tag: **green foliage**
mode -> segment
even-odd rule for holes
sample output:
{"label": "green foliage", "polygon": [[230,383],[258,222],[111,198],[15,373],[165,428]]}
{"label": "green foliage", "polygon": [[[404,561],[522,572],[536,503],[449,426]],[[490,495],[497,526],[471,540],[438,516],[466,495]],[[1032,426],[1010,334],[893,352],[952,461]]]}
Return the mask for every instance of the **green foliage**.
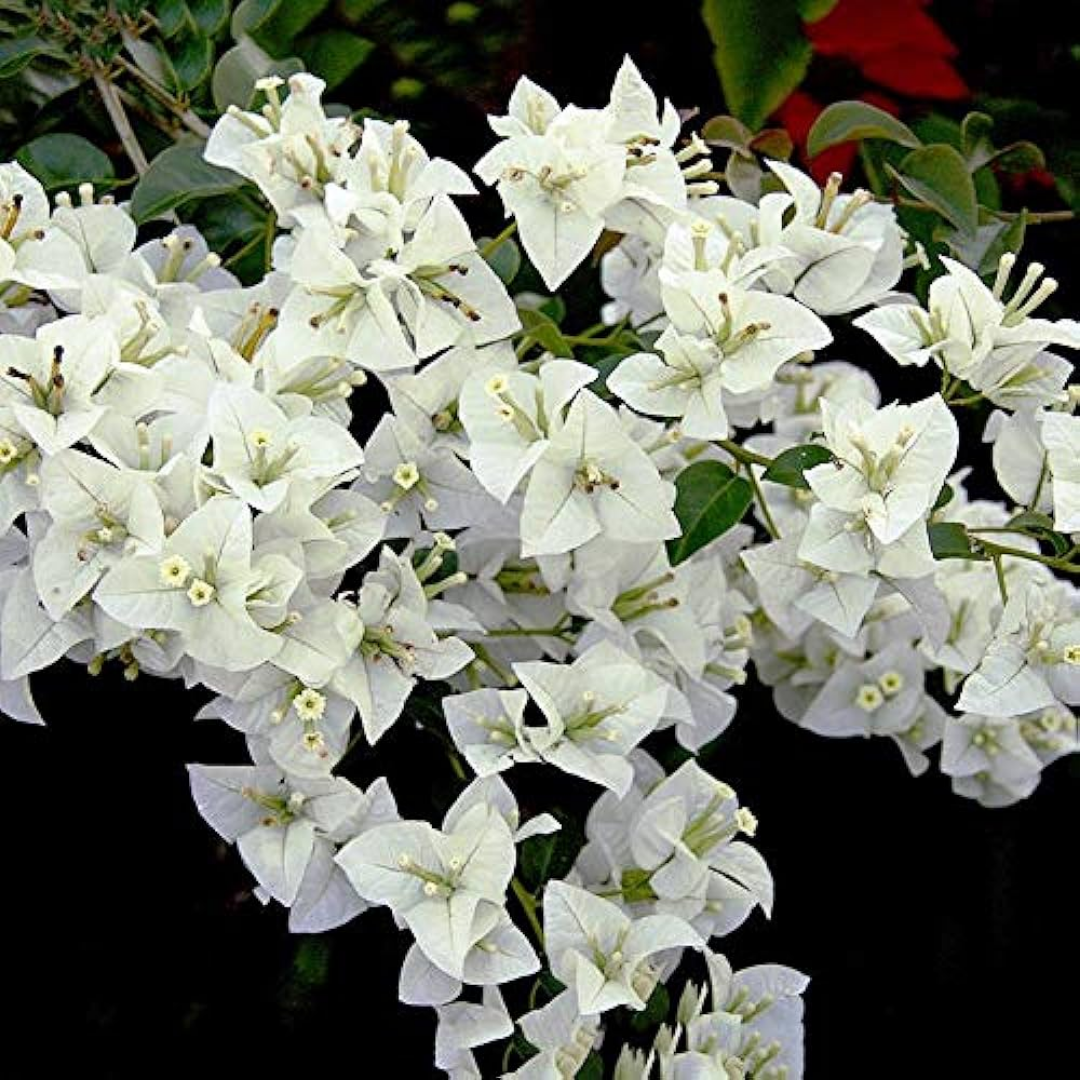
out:
{"label": "green foliage", "polygon": [[132,216],[140,223],[168,212],[194,200],[228,193],[242,186],[243,180],[233,172],[211,165],[203,159],[201,145],[194,143],[180,143],[165,150],[153,161],[149,169],[135,187],[131,201]]}
{"label": "green foliage", "polygon": [[751,128],[757,128],[803,80],[811,58],[812,49],[802,30],[804,6],[817,16],[824,5],[800,3],[796,0],[771,0],[766,5],[755,0],[703,0],[702,14],[715,47],[714,58],[728,107],[735,116]]}
{"label": "green foliage", "polygon": [[64,133],[54,133],[41,136],[28,142],[18,151],[16,158],[23,167],[36,176],[48,192],[75,187],[84,182],[89,182],[99,187],[111,184],[115,176],[112,163],[108,156],[83,137]]}
{"label": "green foliage", "polygon": [[709,460],[691,464],[676,477],[676,498],[674,510],[681,527],[681,536],[668,542],[668,555],[673,566],[683,562],[698,550],[730,529],[741,520],[753,500],[753,491],[750,483],[721,462]]}
{"label": "green foliage", "polygon": [[764,479],[793,488],[805,489],[809,487],[804,475],[806,470],[832,460],[832,455],[826,447],[816,444],[807,444],[787,449],[774,458],[772,463],[763,474]]}
{"label": "green foliage", "polygon": [[973,549],[970,537],[962,524],[949,522],[930,523],[928,528],[930,545],[934,558],[938,560],[951,559],[980,560],[984,558]]}
{"label": "green foliage", "polygon": [[807,154],[814,156],[833,146],[847,142],[874,139],[881,139],[915,149],[920,146],[920,140],[909,127],[888,113],[872,105],[859,101],[840,101],[827,106],[814,123],[807,137]]}

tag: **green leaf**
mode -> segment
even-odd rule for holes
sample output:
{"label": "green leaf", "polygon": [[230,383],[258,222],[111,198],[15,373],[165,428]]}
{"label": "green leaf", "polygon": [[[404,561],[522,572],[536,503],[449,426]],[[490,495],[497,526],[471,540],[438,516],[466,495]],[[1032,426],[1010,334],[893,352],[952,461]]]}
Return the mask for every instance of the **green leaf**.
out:
{"label": "green leaf", "polygon": [[931,523],[928,528],[930,546],[935,559],[940,560],[948,559],[985,560],[985,556],[977,555],[972,547],[970,537],[966,529],[962,524],[949,522]]}
{"label": "green leaf", "polygon": [[329,6],[329,0],[243,0],[233,14],[231,28],[232,36],[238,39],[245,34],[250,35],[271,54],[279,56],[292,49],[294,39],[324,10]]}
{"label": "green leaf", "polygon": [[202,84],[211,75],[213,64],[213,45],[207,36],[197,30],[180,36],[174,40],[165,56],[168,65],[171,69],[175,89],[184,95]]}
{"label": "green leaf", "polygon": [[777,456],[763,474],[764,479],[793,488],[809,489],[804,474],[806,470],[832,460],[834,455],[825,447],[819,444],[806,444],[789,448]]}
{"label": "green leaf", "polygon": [[1047,514],[1036,511],[1025,511],[1016,515],[1008,521],[1008,527],[1022,531],[1041,541],[1049,542],[1054,549],[1055,555],[1062,556],[1068,553],[1072,545],[1068,538],[1055,530],[1053,519]]}
{"label": "green leaf", "polygon": [[170,38],[185,28],[190,29],[194,26],[194,20],[185,0],[157,0],[153,7],[159,33],[166,39]]}
{"label": "green leaf", "polygon": [[936,511],[948,505],[953,499],[955,494],[954,490],[950,485],[946,483],[942,487],[932,507],[932,511]]}
{"label": "green leaf", "polygon": [[558,832],[530,837],[521,843],[519,850],[519,865],[522,881],[531,892],[538,892],[550,878],[563,878],[570,870],[584,842],[584,835],[579,825],[570,817],[560,812],[557,816],[562,827]]}
{"label": "green leaf", "polygon": [[812,23],[826,17],[836,6],[839,0],[797,0],[797,6],[800,14],[805,22]]}
{"label": "green leaf", "polygon": [[[516,276],[522,264],[522,255],[520,247],[511,237],[500,243],[489,255],[485,256],[485,260],[491,268],[505,285],[509,286]],[[482,251],[492,238],[482,237],[476,243],[478,250]]]}
{"label": "green leaf", "polygon": [[328,89],[332,90],[343,82],[366,61],[376,47],[373,41],[345,29],[333,28],[311,36],[298,43],[296,49],[308,70],[315,72],[326,82]]}
{"label": "green leaf", "polygon": [[111,162],[105,153],[81,136],[64,133],[51,133],[34,139],[20,148],[16,155],[18,162],[36,177],[47,190],[75,187],[84,182],[98,183],[113,181],[115,173]]}
{"label": "green leaf", "polygon": [[180,143],[166,149],[151,162],[148,171],[141,177],[132,194],[131,213],[138,224],[166,213],[191,201],[228,193],[242,186],[244,179],[232,172],[209,164],[202,157],[202,144]]}
{"label": "green leaf", "polygon": [[275,75],[284,78],[304,69],[304,65],[298,58],[274,59],[249,37],[243,37],[237,44],[222,55],[215,66],[211,83],[211,89],[215,107],[223,114],[231,104],[247,110],[254,102],[256,81],[268,75]]}
{"label": "green leaf", "polygon": [[646,1003],[646,1008],[633,1014],[630,1023],[631,1029],[639,1033],[651,1031],[666,1019],[670,1008],[670,996],[666,986],[659,982]]}
{"label": "green leaf", "polygon": [[975,111],[967,114],[961,124],[961,150],[965,157],[971,161],[983,153],[990,145],[990,133],[994,124],[994,119],[985,113]]}
{"label": "green leaf", "polygon": [[225,25],[229,18],[232,6],[229,0],[188,0],[188,8],[195,23],[204,34],[212,36],[218,33]]}
{"label": "green leaf", "polygon": [[21,37],[6,41],[0,41],[0,78],[7,78],[17,74],[39,56],[62,57],[63,53],[56,45],[44,39],[36,37]]}
{"label": "green leaf", "polygon": [[732,116],[721,115],[711,118],[703,126],[701,130],[702,138],[711,145],[718,146],[734,150],[746,150],[754,136],[750,129],[739,120]]}
{"label": "green leaf", "polygon": [[842,143],[872,139],[879,139],[913,148],[921,145],[920,140],[909,127],[885,111],[867,103],[858,101],[840,101],[827,106],[816,119],[807,137],[807,154],[812,157],[831,147]]}
{"label": "green leaf", "polygon": [[682,535],[668,542],[667,548],[670,560],[673,565],[683,562],[695,552],[733,527],[743,516],[753,500],[752,487],[746,479],[737,475],[726,465],[717,461],[702,461],[691,464],[676,477],[676,498],[674,510],[682,529]]}
{"label": "green leaf", "polygon": [[719,74],[727,106],[733,115],[755,130],[800,83],[805,75],[812,55],[812,49],[803,32],[800,4],[794,0],[703,0],[702,14],[714,45],[714,62]]}
{"label": "green leaf", "polygon": [[595,1051],[591,1051],[583,1063],[576,1073],[576,1080],[604,1080],[605,1075],[604,1071],[603,1058]]}
{"label": "green leaf", "polygon": [[565,340],[558,326],[549,316],[538,310],[527,308],[519,308],[519,317],[528,336],[546,350],[559,357],[573,358],[573,349]]}
{"label": "green leaf", "polygon": [[1027,212],[1022,210],[1016,218],[1002,224],[986,249],[978,265],[979,275],[987,275],[995,271],[1002,256],[1007,252],[1018,254],[1022,247],[1026,236]]}
{"label": "green leaf", "polygon": [[958,228],[972,234],[978,225],[978,207],[974,183],[966,163],[958,150],[945,144],[933,144],[913,151],[902,160],[898,169],[890,169],[900,182],[917,198],[927,203]]}

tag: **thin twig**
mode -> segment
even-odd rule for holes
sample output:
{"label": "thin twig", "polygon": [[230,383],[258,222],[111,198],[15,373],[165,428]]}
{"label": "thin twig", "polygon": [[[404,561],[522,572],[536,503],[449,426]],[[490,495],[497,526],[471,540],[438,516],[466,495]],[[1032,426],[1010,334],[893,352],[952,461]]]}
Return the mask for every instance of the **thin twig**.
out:
{"label": "thin twig", "polygon": [[149,167],[149,163],[131,125],[115,87],[101,70],[95,70],[93,80],[112,123],[127,155],[140,176],[144,175]]}

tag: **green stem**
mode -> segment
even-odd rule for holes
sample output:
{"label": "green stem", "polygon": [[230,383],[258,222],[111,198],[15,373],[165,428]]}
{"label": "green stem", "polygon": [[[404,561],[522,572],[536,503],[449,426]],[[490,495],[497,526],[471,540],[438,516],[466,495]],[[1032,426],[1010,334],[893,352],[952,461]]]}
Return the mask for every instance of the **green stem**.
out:
{"label": "green stem", "polygon": [[1056,557],[985,540],[975,535],[974,542],[991,558],[1006,555],[1042,563],[1050,568],[1073,574],[1080,574],[1080,565],[1072,562],[1066,557]]}
{"label": "green stem", "polygon": [[114,59],[123,69],[140,83],[148,93],[169,109],[186,128],[203,139],[208,139],[211,132],[210,127],[155,80],[118,53]]}
{"label": "green stem", "polygon": [[724,439],[717,441],[716,445],[723,449],[737,461],[747,466],[757,465],[767,468],[773,464],[774,459],[749,450],[730,440]]}
{"label": "green stem", "polygon": [[764,523],[767,531],[773,540],[781,539],[780,532],[772,515],[761,487],[752,467],[748,464],[745,470],[748,477],[756,499],[761,510]]}
{"label": "green stem", "polygon": [[1001,598],[1003,604],[1008,602],[1008,594],[1001,554],[994,553],[992,557],[998,587]]}
{"label": "green stem", "polygon": [[535,936],[538,944],[543,948],[544,942],[543,930],[537,915],[538,904],[534,896],[528,891],[516,875],[511,882],[513,892],[518,901]]}
{"label": "green stem", "polygon": [[497,236],[485,243],[478,253],[486,260],[507,240],[514,236],[517,231],[517,224],[516,220],[512,220]]}

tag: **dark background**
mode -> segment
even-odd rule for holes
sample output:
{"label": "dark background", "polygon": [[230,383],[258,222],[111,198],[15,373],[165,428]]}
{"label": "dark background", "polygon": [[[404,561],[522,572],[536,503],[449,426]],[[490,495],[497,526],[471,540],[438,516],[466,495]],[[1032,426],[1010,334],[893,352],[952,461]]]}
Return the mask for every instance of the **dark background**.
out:
{"label": "dark background", "polygon": [[[242,741],[218,722],[191,722],[202,699],[167,683],[124,683],[114,671],[94,680],[70,664],[33,679],[46,729],[0,721],[0,794],[5,812],[2,897],[3,1075],[14,1078],[61,1075],[59,1061],[76,1059],[78,1076],[169,1076],[195,1069],[210,1077],[344,1069],[356,1075],[430,1076],[433,1014],[397,1005],[395,980],[406,943],[384,910],[368,913],[341,930],[315,939],[289,936],[281,908],[261,908],[236,854],[219,843],[189,801],[184,762],[242,761]],[[714,942],[737,966],[769,960],[790,964],[810,974],[807,1039],[810,1078],[1034,1077],[1074,1075],[1072,1043],[1078,963],[1075,824],[1080,768],[1068,759],[1052,767],[1032,799],[1008,810],[988,810],[954,796],[939,773],[911,780],[891,743],[821,739],[778,718],[765,691],[742,690],[739,716],[709,756],[709,768],[734,786],[762,820],[757,842],[778,879],[778,903],[771,923],[757,916],[731,937]],[[631,51],[652,82],[681,106],[699,105],[707,117],[723,107],[695,2],[642,5],[535,0],[521,5],[504,55],[476,83],[505,90],[523,69],[563,99],[598,105],[624,52]],[[961,50],[956,64],[974,90],[1038,102],[1033,118],[1063,142],[1077,134],[1075,32],[1058,3],[939,3],[931,9]],[[436,739],[402,721],[354,775],[360,783],[386,772],[405,814],[426,815],[450,802],[455,790]],[[432,149],[467,165],[489,144],[479,108],[502,104],[485,92],[420,103],[420,133]],[[1073,264],[1077,226],[1039,231],[1032,251],[1062,277],[1066,302],[1080,292]],[[545,775],[523,778],[522,802],[538,807]],[[496,203],[487,196],[471,219],[497,219]],[[585,793],[566,780],[566,800],[581,804]],[[834,67],[818,74],[829,84],[843,76]],[[907,384],[906,399],[932,390]]]}

